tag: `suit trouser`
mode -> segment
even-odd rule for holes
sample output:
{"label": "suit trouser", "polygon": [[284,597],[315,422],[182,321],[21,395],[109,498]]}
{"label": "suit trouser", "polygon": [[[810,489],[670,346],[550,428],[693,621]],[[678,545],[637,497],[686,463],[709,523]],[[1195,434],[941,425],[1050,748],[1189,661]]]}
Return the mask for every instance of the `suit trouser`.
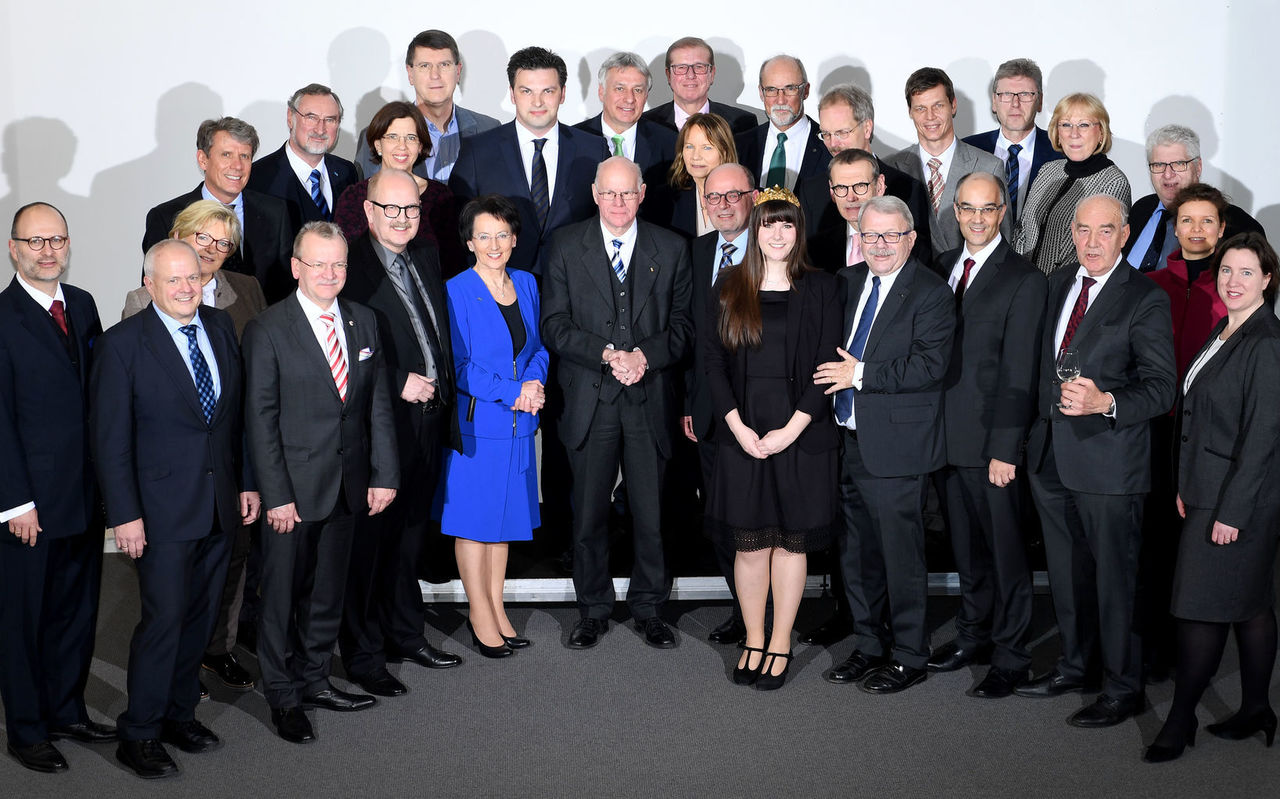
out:
{"label": "suit trouser", "polygon": [[[741,612],[737,594],[734,574],[736,555],[731,539],[727,536],[716,535],[711,537],[717,565],[725,579],[733,601],[733,618],[740,618]],[[700,439],[697,445],[699,455],[702,479],[705,492],[711,484],[718,446],[715,441]]]}
{"label": "suit trouser", "polygon": [[50,729],[88,720],[83,696],[93,654],[101,579],[103,538],[99,530],[55,539],[42,532],[33,548],[24,544],[5,529],[0,529],[0,644],[0,696],[3,700],[8,743],[15,747],[27,747],[48,740]]}
{"label": "suit trouser", "polygon": [[415,443],[400,450],[401,487],[394,501],[380,514],[359,513],[356,518],[340,637],[343,660],[349,677],[364,677],[385,669],[387,648],[399,652],[414,652],[427,645],[424,634],[425,608],[418,576],[421,556],[430,527],[432,505],[440,475],[444,442],[453,408],[441,408],[425,414],[413,406]]}
{"label": "suit trouser", "polygon": [[1068,679],[1083,680],[1093,645],[1100,643],[1104,677],[1103,692],[1114,699],[1126,699],[1142,693],[1141,642],[1135,620],[1135,594],[1144,494],[1106,495],[1072,491],[1062,485],[1051,446],[1039,473],[1031,475],[1032,493],[1042,521],[1049,581],[1063,649],[1056,670]]}
{"label": "suit trouser", "polygon": [[206,649],[206,656],[220,656],[230,653],[236,644],[241,610],[244,600],[246,585],[247,560],[251,549],[251,526],[241,524],[234,533],[231,544],[228,569],[213,633]]}
{"label": "suit trouser", "polygon": [[124,740],[141,740],[159,738],[163,721],[190,721],[201,696],[198,675],[203,654],[210,637],[225,582],[231,536],[215,528],[215,532],[194,541],[150,542],[137,561],[142,616],[131,640],[128,673],[128,706],[118,719],[119,736]]}
{"label": "suit trouser", "polygon": [[930,651],[925,619],[928,586],[922,511],[928,475],[885,478],[872,475],[867,469],[855,433],[842,429],[842,455],[840,481],[841,508],[845,524],[841,560],[846,596],[853,621],[856,649],[872,656],[888,656],[911,668],[925,668]]}
{"label": "suit trouser", "polygon": [[259,540],[262,551],[262,575],[258,654],[265,696],[272,709],[298,707],[303,695],[327,689],[334,646],[338,637],[354,524],[341,486],[336,506],[326,519],[296,524],[291,533],[279,534],[263,520]]}
{"label": "suit trouser", "polygon": [[598,402],[587,437],[579,449],[568,451],[572,466],[575,515],[573,526],[575,552],[573,581],[581,616],[605,620],[611,615],[615,597],[609,566],[608,511],[620,457],[633,523],[634,563],[627,598],[633,617],[640,621],[657,616],[670,591],[662,544],[660,497],[665,460],[659,451],[644,406],[619,398],[615,403]]}
{"label": "suit trouser", "polygon": [[985,467],[947,467],[943,473],[947,516],[961,590],[961,603],[956,622],[958,643],[965,650],[993,644],[992,665],[1009,670],[1026,670],[1031,664],[1028,642],[1032,610],[1033,589],[1023,536],[1018,485],[1014,483],[1002,488],[992,485],[988,477],[989,469]]}

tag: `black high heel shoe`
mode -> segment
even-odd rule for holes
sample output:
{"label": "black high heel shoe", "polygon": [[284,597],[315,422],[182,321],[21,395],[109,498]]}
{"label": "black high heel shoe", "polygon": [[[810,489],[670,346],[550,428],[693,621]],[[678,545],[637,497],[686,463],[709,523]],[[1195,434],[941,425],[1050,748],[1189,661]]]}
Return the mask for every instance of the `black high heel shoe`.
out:
{"label": "black high heel shoe", "polygon": [[1143,758],[1147,763],[1161,763],[1176,760],[1182,755],[1187,746],[1194,747],[1196,734],[1198,727],[1198,720],[1193,719],[1193,724],[1182,743],[1174,745],[1166,745],[1154,743],[1146,749]]}
{"label": "black high heel shoe", "polygon": [[[752,647],[744,645],[739,647],[747,653],[746,665],[742,666],[735,666],[732,675],[733,683],[740,685],[751,685],[759,678],[761,666],[764,661],[764,648]],[[753,668],[750,667],[751,654],[756,652],[761,653],[761,662]]]}
{"label": "black high heel shoe", "polygon": [[[761,663],[760,672],[755,684],[755,689],[765,691],[779,689],[785,683],[792,657],[792,651],[785,653],[767,652]],[[773,663],[779,658],[785,659],[786,663],[782,672],[776,675],[771,673]]]}
{"label": "black high heel shoe", "polygon": [[1241,717],[1239,713],[1223,722],[1207,725],[1206,730],[1217,737],[1230,740],[1239,740],[1250,737],[1260,731],[1264,733],[1267,747],[1271,747],[1274,741],[1277,728],[1277,716],[1273,709],[1267,707],[1247,717]]}
{"label": "black high heel shoe", "polygon": [[471,636],[473,643],[484,657],[496,659],[508,657],[514,653],[505,642],[505,638],[503,644],[498,646],[489,646],[480,641],[470,621],[468,619],[466,624]]}
{"label": "black high heel shoe", "polygon": [[531,646],[531,640],[527,638],[517,635],[511,636],[501,635],[506,645],[513,650],[526,648]]}

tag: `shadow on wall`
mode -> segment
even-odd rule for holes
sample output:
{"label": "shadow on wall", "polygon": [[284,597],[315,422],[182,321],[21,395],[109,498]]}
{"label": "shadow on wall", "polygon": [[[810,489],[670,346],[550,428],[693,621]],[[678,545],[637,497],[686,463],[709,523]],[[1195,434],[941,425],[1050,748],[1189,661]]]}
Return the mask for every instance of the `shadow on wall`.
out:
{"label": "shadow on wall", "polygon": [[[1252,211],[1254,195],[1243,181],[1222,171],[1214,161],[1220,147],[1220,137],[1216,130],[1214,115],[1199,99],[1185,95],[1172,95],[1155,102],[1148,114],[1143,132],[1148,135],[1156,129],[1168,124],[1184,125],[1194,131],[1200,138],[1203,174],[1202,180],[1220,189],[1232,203],[1248,212]],[[1150,185],[1144,185],[1141,195],[1151,193]],[[1135,196],[1139,195],[1135,186]]]}
{"label": "shadow on wall", "polygon": [[472,30],[455,36],[463,63],[463,72],[456,102],[464,107],[493,117],[505,122],[512,118],[512,112],[503,104],[508,101],[510,93],[506,67],[510,57],[501,38],[492,32],[484,30]]}
{"label": "shadow on wall", "polygon": [[[330,44],[327,61],[330,74],[330,88],[344,100],[344,117],[341,136],[334,153],[351,161],[356,153],[358,131],[366,127],[374,114],[389,100],[413,99],[404,68],[403,51],[391,44],[381,32],[367,28],[354,28],[339,34]],[[388,91],[382,85],[389,81],[404,89]]]}

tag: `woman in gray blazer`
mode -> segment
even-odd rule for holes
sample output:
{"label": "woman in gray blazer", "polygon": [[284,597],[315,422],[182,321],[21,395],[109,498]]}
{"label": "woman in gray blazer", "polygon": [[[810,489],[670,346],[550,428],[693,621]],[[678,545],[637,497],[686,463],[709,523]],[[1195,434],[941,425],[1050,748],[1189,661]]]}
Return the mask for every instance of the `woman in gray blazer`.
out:
{"label": "woman in gray blazer", "polygon": [[1280,324],[1271,309],[1280,262],[1262,235],[1251,232],[1234,237],[1223,245],[1215,262],[1217,290],[1228,312],[1188,367],[1175,415],[1179,431],[1177,507],[1183,522],[1171,611],[1178,621],[1178,665],[1174,699],[1166,722],[1144,757],[1150,763],[1175,759],[1194,741],[1197,725],[1195,707],[1218,667],[1230,630],[1234,628],[1239,649],[1242,690],[1241,709],[1226,721],[1207,726],[1208,732],[1224,739],[1242,739],[1262,730],[1270,747],[1278,720],[1269,703],[1268,692],[1277,649],[1277,630],[1274,609],[1274,568],[1280,519],[1280,459],[1276,447],[1280,429]]}

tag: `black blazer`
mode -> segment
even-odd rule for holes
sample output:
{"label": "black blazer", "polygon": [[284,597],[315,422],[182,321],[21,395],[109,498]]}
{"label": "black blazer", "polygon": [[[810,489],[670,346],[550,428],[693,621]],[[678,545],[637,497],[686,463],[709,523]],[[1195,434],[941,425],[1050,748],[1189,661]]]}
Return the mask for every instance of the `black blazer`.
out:
{"label": "black blazer", "polygon": [[[96,518],[97,490],[90,453],[87,401],[91,360],[95,341],[102,331],[93,296],[68,284],[62,286],[70,337],[64,337],[50,314],[32,299],[15,276],[0,294],[0,454],[0,509],[13,509],[34,501],[42,531],[39,538],[60,538],[85,532]],[[22,543],[5,531],[2,539],[11,544]]]}
{"label": "black blazer", "polygon": [[[771,124],[766,122],[745,133],[739,134],[735,137],[739,163],[747,168],[756,178],[758,184],[763,186],[768,170],[762,169],[763,159],[767,148],[771,153],[775,144],[767,140]],[[805,180],[814,177],[825,180],[827,167],[831,159],[830,153],[819,137],[819,126],[817,121],[807,117],[810,124],[810,133],[797,177],[797,186]]]}
{"label": "black blazer", "polygon": [[[797,439],[797,445],[810,452],[833,449],[840,443],[832,418],[832,399],[824,393],[825,387],[814,384],[813,376],[819,364],[837,359],[836,348],[841,345],[840,336],[843,313],[841,288],[835,276],[814,269],[795,282],[787,309],[786,352],[790,398],[795,409],[811,415],[812,420]],[[712,292],[702,309],[704,334],[699,342],[705,365],[705,378],[711,398],[712,412],[717,423],[738,406],[746,395],[747,350],[743,348],[733,352],[727,350],[717,332],[720,309],[717,292]],[[726,271],[716,285],[720,285],[739,266]]]}
{"label": "black blazer", "polygon": [[[1043,165],[1051,161],[1065,158],[1064,154],[1053,148],[1048,132],[1036,125],[1035,132],[1035,145],[1032,160],[1030,175],[1020,177],[1021,185],[1030,186],[1035,179]],[[965,137],[962,141],[994,155],[1000,132],[998,128],[994,130]],[[1023,210],[1019,207],[1019,214]]]}
{"label": "black blazer", "polygon": [[[243,248],[229,254],[222,268],[257,277],[268,303],[277,301],[290,293],[296,285],[291,268],[293,236],[290,226],[288,209],[284,200],[247,188],[243,192],[244,203]],[[154,207],[148,212],[142,247],[144,254],[152,245],[168,237],[174,220],[188,205],[202,199],[200,184],[192,191]]]}
{"label": "black blazer", "polygon": [[[1036,410],[1035,388],[1047,284],[1042,274],[1001,239],[966,290],[958,313],[954,345],[945,384],[944,419],[948,465],[967,467],[986,467],[992,458],[1016,465],[1021,461],[1025,439]],[[964,257],[964,248],[946,252],[938,263],[943,273]]]}
{"label": "black blazer", "polygon": [[[348,253],[348,274],[342,297],[369,307],[376,315],[384,356],[385,370],[395,415],[397,438],[401,449],[416,447],[418,439],[411,419],[414,414],[421,416],[420,405],[402,400],[400,395],[409,373],[426,374],[425,357],[412,326],[411,318],[375,250],[368,233],[352,241]],[[437,393],[446,408],[452,409],[456,401],[456,384],[448,309],[437,250],[431,243],[415,240],[410,243],[407,252],[426,291],[437,321],[436,333],[441,349],[441,363],[437,364],[438,380]],[[451,427],[451,443],[456,449],[461,446],[456,415],[450,409]]]}
{"label": "black blazer", "polygon": [[[578,449],[588,434],[602,387],[615,379],[600,357],[613,338],[615,277],[604,246],[598,216],[560,230],[551,242],[542,290],[542,336],[546,347],[561,358],[555,376],[566,400],[560,423],[561,435],[567,448]],[[641,220],[628,272],[631,283],[633,338],[648,360],[648,370],[638,383],[620,389],[630,400],[643,402],[659,452],[670,457],[672,429],[676,421],[675,384],[694,329],[690,313],[691,273],[688,244],[680,235]]]}
{"label": "black blazer", "polygon": [[211,422],[205,420],[193,378],[183,358],[156,311],[149,309],[125,319],[105,332],[97,341],[91,380],[91,425],[95,462],[105,504],[107,526],[115,526],[142,518],[149,543],[199,540],[211,533],[215,509],[221,532],[234,532],[240,525],[239,491],[249,489],[243,458],[242,398],[242,366],[233,323],[225,312],[204,306],[197,311],[210,341],[219,374],[220,393]]}
{"label": "black blazer", "polygon": [[[710,303],[717,302],[718,293],[714,291],[712,283],[721,257],[716,244],[720,234],[714,231],[695,238],[691,244],[691,268],[692,272],[691,301],[691,316],[694,329],[694,342],[686,359],[688,366],[685,376],[684,415],[692,417],[694,434],[700,439],[712,437],[718,420],[712,410],[711,396],[706,376],[705,358],[702,343],[710,336],[718,336],[715,325],[708,326],[708,308]],[[737,240],[738,247],[750,246],[750,234],[744,231]]]}
{"label": "black blazer", "polygon": [[[865,347],[862,389],[855,392],[854,405],[858,435],[868,471],[877,477],[897,477],[927,474],[941,467],[945,459],[942,419],[943,384],[951,354],[955,323],[954,294],[937,275],[914,259],[907,259],[888,294],[880,297],[880,306]],[[870,269],[863,263],[840,270],[845,291],[844,318],[840,347],[850,340],[857,321],[857,305]]]}
{"label": "black blazer", "polygon": [[333,200],[330,205],[330,220],[323,219],[309,192],[298,179],[285,151],[287,143],[277,150],[253,162],[247,188],[284,200],[288,210],[290,229],[295,236],[305,223],[313,221],[332,221],[333,209],[344,190],[357,180],[354,164],[331,153],[324,156],[324,163],[329,175]]}
{"label": "black blazer", "polygon": [[1040,374],[1038,382],[1038,417],[1030,430],[1027,447],[1028,469],[1039,473],[1049,446],[1053,448],[1059,479],[1067,490],[1108,495],[1140,494],[1150,490],[1151,475],[1149,419],[1168,412],[1176,398],[1176,370],[1168,296],[1151,280],[1121,261],[1092,301],[1071,342],[1079,354],[1082,376],[1092,379],[1101,391],[1113,393],[1117,412],[1115,420],[1102,415],[1064,416],[1055,407],[1061,393],[1055,367],[1058,345],[1056,329],[1079,266],[1073,263],[1050,274],[1040,351]]}
{"label": "black blazer", "polygon": [[345,402],[340,398],[326,357],[295,295],[272,306],[251,320],[244,333],[246,407],[253,409],[246,419],[247,443],[266,510],[293,503],[303,522],[322,521],[332,513],[342,487],[348,506],[357,514],[366,511],[368,487],[399,488],[400,477],[394,424],[378,326],[372,310],[339,298],[338,302],[347,342],[348,388]]}
{"label": "black blazer", "polygon": [[[1123,248],[1123,256],[1132,263],[1140,263],[1146,253],[1139,253],[1131,259],[1130,255],[1138,237],[1156,211],[1159,204],[1159,197],[1154,193],[1145,196],[1134,202],[1129,215],[1130,236]],[[1229,204],[1226,215],[1224,232],[1219,241],[1224,242],[1236,234],[1253,231],[1265,236],[1265,230],[1252,216],[1234,204]],[[1172,235],[1172,227],[1170,227],[1167,235]],[[1166,224],[1172,223],[1167,220]]]}
{"label": "black blazer", "polygon": [[[675,194],[667,179],[675,154],[676,133],[666,126],[641,118],[636,124],[635,163],[640,167],[645,185],[645,198],[640,208],[640,217],[659,225],[667,226],[672,218]],[[601,161],[612,155],[612,141],[603,131],[602,113],[580,123],[573,127],[599,137],[603,148]]]}
{"label": "black blazer", "polygon": [[[733,134],[747,133],[757,126],[758,118],[754,112],[746,109],[709,100],[709,111],[725,119],[728,123]],[[674,101],[669,101],[644,112],[642,118],[665,126],[673,130],[678,130],[675,123],[674,106]]]}
{"label": "black blazer", "polygon": [[596,210],[591,191],[597,165],[605,159],[598,138],[562,123],[558,125],[559,149],[555,180],[546,226],[540,230],[522,160],[514,121],[468,138],[450,175],[449,185],[460,208],[469,200],[486,193],[496,193],[506,196],[518,207],[522,229],[508,266],[542,274],[542,250],[559,227],[595,216]]}
{"label": "black blazer", "polygon": [[[1215,509],[1214,519],[1246,531],[1258,505],[1273,507],[1278,500],[1275,489],[1280,476],[1280,459],[1276,455],[1276,443],[1280,438],[1280,357],[1280,323],[1266,302],[1245,321],[1198,374],[1189,391],[1179,392],[1178,419],[1178,494],[1189,507]],[[1217,325],[1201,352],[1222,332],[1228,320],[1224,319]],[[1275,530],[1257,532],[1274,535]]]}

